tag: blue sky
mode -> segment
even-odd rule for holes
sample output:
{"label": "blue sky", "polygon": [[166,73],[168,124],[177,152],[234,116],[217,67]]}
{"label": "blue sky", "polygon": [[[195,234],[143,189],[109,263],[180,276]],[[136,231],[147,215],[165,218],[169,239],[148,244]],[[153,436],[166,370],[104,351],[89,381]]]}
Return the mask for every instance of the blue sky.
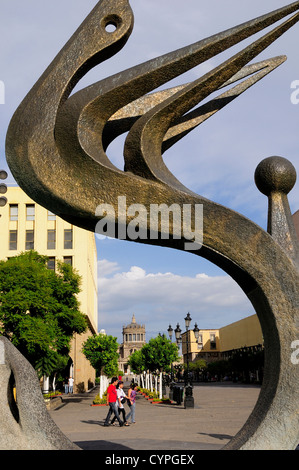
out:
{"label": "blue sky", "polygon": [[[254,182],[254,171],[259,162],[268,156],[279,155],[290,159],[298,172],[299,139],[298,128],[299,106],[291,103],[291,84],[299,78],[298,46],[299,28],[297,24],[256,59],[260,60],[286,54],[288,61],[264,79],[165,153],[165,164],[183,184],[199,194],[243,214],[265,228],[267,216],[267,200],[257,189]],[[193,254],[117,240],[97,238],[99,287],[99,327],[121,340],[121,326],[130,322],[134,312],[137,322],[146,324],[147,338],[166,331],[169,324],[183,323],[183,319],[188,311],[201,328],[217,328],[255,313],[241,290],[226,274],[210,263]],[[4,148],[6,129],[14,110],[42,73],[97,2],[93,0],[54,0],[50,2],[14,0],[1,2],[0,29],[1,44],[0,55],[0,80],[5,86],[5,104],[0,104],[0,145],[1,167],[7,169]],[[119,71],[194,42],[290,3],[283,0],[271,0],[244,2],[233,0],[219,1],[181,0],[130,0],[135,18],[134,30],[128,42],[121,52],[86,75],[77,86],[76,90]],[[241,48],[242,43],[172,82],[168,86],[196,79]],[[112,162],[121,168],[123,139],[117,139],[106,151]],[[299,188],[298,183],[289,196],[292,213],[299,209]],[[8,184],[15,181],[9,173]]]}

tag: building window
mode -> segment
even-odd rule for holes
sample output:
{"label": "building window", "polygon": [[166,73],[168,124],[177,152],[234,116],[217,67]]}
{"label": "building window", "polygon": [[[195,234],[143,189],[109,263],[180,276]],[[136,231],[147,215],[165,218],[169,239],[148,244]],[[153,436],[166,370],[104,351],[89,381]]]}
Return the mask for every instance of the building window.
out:
{"label": "building window", "polygon": [[63,260],[65,264],[67,264],[71,266],[72,266],[73,262],[72,261],[72,256],[64,256]]}
{"label": "building window", "polygon": [[201,334],[199,334],[198,343],[198,349],[201,349],[199,350],[203,349],[203,335]]}
{"label": "building window", "polygon": [[56,230],[54,229],[48,229],[47,248],[48,249],[55,249],[56,247]]}
{"label": "building window", "polygon": [[28,250],[33,250],[34,248],[34,230],[26,230],[26,234],[25,249]]}
{"label": "building window", "polygon": [[17,250],[17,230],[10,230],[9,233],[9,250]]}
{"label": "building window", "polygon": [[49,257],[48,260],[47,265],[48,269],[55,271],[55,257]]}
{"label": "building window", "polygon": [[10,220],[13,221],[17,221],[18,219],[18,205],[16,204],[10,204]]}
{"label": "building window", "polygon": [[48,220],[56,220],[56,215],[50,211],[48,211]]}
{"label": "building window", "polygon": [[216,338],[215,334],[210,334],[210,349],[216,349]]}
{"label": "building window", "polygon": [[73,230],[71,229],[65,229],[64,232],[64,249],[72,249],[73,247]]}
{"label": "building window", "polygon": [[26,204],[26,220],[34,220],[35,218],[35,205],[33,204]]}

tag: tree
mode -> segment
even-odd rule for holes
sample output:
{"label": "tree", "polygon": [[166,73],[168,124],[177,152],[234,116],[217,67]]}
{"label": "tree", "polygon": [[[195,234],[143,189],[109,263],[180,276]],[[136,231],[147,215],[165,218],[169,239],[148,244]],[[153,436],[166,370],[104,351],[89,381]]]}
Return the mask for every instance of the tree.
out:
{"label": "tree", "polygon": [[100,334],[89,337],[83,344],[82,352],[89,361],[92,367],[96,369],[98,375],[102,375],[103,373],[109,377],[117,374],[118,370],[118,347],[117,338],[107,335],[100,333]]}
{"label": "tree", "polygon": [[159,335],[155,338],[150,339],[150,341],[142,347],[141,352],[145,369],[154,372],[159,370],[160,374],[160,382],[159,395],[162,399],[162,371],[170,372],[171,368],[171,364],[179,360],[177,346],[173,343],[164,335]]}
{"label": "tree", "polygon": [[40,376],[45,375],[49,376],[60,367],[67,364],[72,338],[75,333],[82,334],[87,328],[87,323],[84,315],[79,311],[79,303],[76,295],[80,292],[80,277],[72,267],[59,261],[56,273],[47,268],[48,257],[40,255],[35,251],[29,251],[4,261],[0,261],[0,334],[8,338],[29,361],[36,370]]}
{"label": "tree", "polygon": [[207,366],[207,370],[212,377],[217,376],[219,380],[224,376],[228,374],[229,374],[230,368],[230,362],[226,360],[219,360],[217,361],[208,363]]}
{"label": "tree", "polygon": [[130,357],[128,361],[128,365],[129,365],[133,373],[137,374],[141,374],[145,369],[145,367],[142,352],[141,350],[136,350]]}
{"label": "tree", "polygon": [[177,346],[173,343],[163,334],[149,340],[150,341],[141,348],[144,366],[144,367],[152,372],[157,370],[161,371],[170,372],[171,367],[171,363],[175,362],[179,360]]}
{"label": "tree", "polygon": [[[201,373],[207,369],[207,364],[205,360],[203,359],[198,359],[194,362],[190,362],[189,365],[189,370],[195,374],[198,380]],[[184,364],[184,367],[186,371],[187,365]]]}

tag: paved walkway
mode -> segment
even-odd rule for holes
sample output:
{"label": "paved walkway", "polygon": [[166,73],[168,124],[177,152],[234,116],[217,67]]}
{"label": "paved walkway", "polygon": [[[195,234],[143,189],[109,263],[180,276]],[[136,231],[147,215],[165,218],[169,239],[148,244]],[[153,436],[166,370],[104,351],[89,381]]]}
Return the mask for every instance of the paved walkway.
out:
{"label": "paved walkway", "polygon": [[94,397],[98,392],[98,388],[86,394],[64,396],[62,406],[50,411],[52,418],[68,438],[84,450],[210,450],[217,450],[222,448],[241,428],[250,414],[258,398],[260,388],[255,386],[225,383],[195,385],[193,391],[195,402],[195,409],[186,409],[182,406],[150,403],[142,396],[138,394],[136,404],[136,423],[127,427],[111,426],[107,427],[103,426],[108,410],[106,406],[91,406]]}

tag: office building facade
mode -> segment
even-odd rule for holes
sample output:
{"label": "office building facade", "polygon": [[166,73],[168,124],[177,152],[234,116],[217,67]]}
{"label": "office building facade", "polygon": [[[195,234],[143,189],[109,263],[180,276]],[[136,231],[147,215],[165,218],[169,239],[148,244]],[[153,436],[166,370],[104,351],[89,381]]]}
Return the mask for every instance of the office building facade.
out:
{"label": "office building facade", "polygon": [[94,234],[70,224],[36,203],[27,196],[19,187],[12,186],[7,189],[6,195],[8,202],[1,210],[1,230],[0,259],[4,260],[17,255],[28,250],[35,250],[40,254],[48,256],[48,268],[55,271],[58,259],[73,266],[82,278],[81,291],[78,295],[81,311],[86,317],[89,327],[87,332],[81,335],[74,335],[70,356],[73,362],[69,372],[74,379],[74,391],[88,390],[95,381],[95,371],[90,365],[81,351],[83,342],[92,334],[97,332],[97,253]]}

